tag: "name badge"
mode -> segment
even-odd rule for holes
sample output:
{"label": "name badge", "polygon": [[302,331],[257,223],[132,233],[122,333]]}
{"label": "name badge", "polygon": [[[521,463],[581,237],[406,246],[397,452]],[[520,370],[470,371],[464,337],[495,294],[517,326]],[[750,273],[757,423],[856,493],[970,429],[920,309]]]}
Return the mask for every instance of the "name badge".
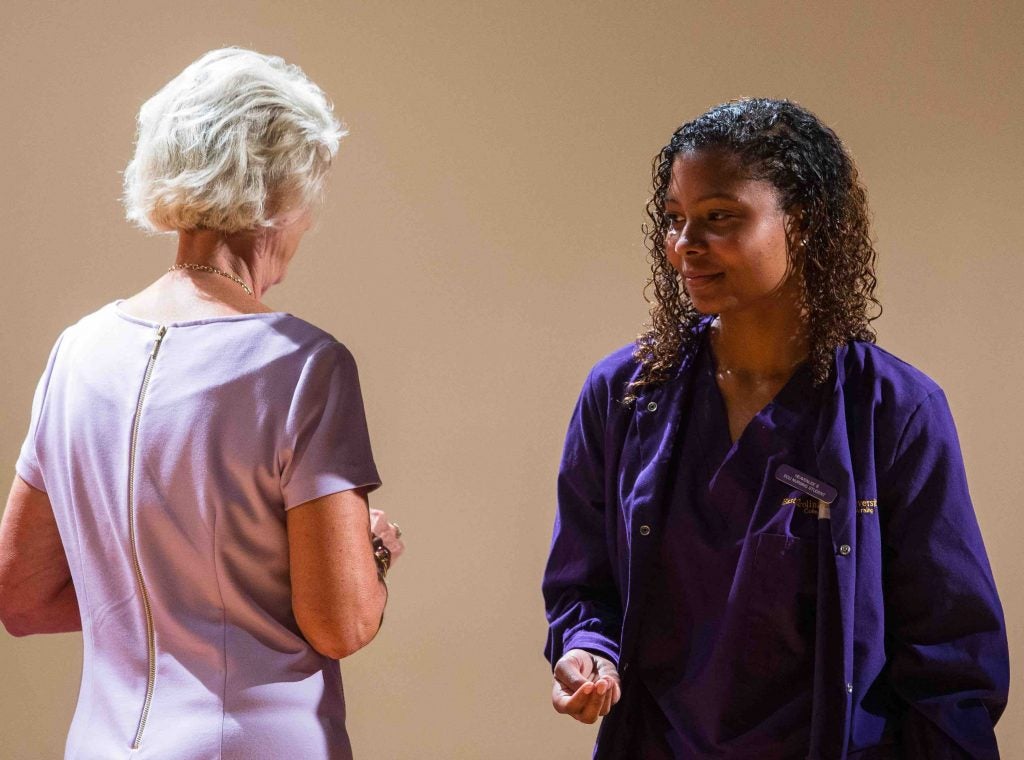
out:
{"label": "name badge", "polygon": [[838,492],[834,487],[825,482],[799,471],[788,465],[784,464],[779,466],[775,475],[776,479],[827,505],[834,501]]}

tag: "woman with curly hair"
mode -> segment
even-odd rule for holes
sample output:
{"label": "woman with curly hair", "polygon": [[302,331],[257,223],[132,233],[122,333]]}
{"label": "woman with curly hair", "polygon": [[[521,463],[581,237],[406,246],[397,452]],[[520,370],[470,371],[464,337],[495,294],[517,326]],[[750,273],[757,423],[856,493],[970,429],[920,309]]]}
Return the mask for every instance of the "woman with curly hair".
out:
{"label": "woman with curly hair", "polygon": [[678,129],[654,161],[647,241],[652,259],[652,327],[633,343],[593,367],[571,419],[558,484],[558,512],[543,586],[550,628],[546,654],[554,668],[554,709],[589,724],[604,716],[595,751],[597,758],[997,758],[993,727],[1006,704],[1008,657],[1003,615],[968,491],[955,428],[944,394],[932,379],[876,346],[871,322],[879,313],[866,199],[854,166],[838,137],[807,110],[786,100],[747,99],[720,105]]}

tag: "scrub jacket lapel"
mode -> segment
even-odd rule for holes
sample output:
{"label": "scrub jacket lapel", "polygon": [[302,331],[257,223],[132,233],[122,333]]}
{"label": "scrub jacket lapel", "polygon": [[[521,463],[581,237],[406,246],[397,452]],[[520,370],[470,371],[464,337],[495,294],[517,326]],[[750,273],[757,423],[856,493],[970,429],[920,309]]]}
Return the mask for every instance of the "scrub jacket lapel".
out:
{"label": "scrub jacket lapel", "polygon": [[830,508],[830,519],[825,519],[819,531],[818,574],[818,598],[815,645],[814,699],[811,725],[811,758],[842,758],[852,709],[852,650],[856,555],[853,529],[855,489],[846,415],[845,395],[843,390],[845,346],[837,350],[832,395],[823,405],[815,436],[817,466],[821,479],[835,487],[838,493]]}

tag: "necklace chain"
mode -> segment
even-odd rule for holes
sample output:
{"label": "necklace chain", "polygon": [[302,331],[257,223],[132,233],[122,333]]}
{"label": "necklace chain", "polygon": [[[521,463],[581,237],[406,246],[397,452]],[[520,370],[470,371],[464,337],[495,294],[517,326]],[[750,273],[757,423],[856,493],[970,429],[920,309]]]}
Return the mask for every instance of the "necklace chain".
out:
{"label": "necklace chain", "polygon": [[241,286],[249,296],[253,296],[253,292],[247,284],[240,278],[235,275],[207,265],[185,263],[174,265],[168,268],[168,272],[181,269],[185,269],[209,272],[217,274],[232,280]]}

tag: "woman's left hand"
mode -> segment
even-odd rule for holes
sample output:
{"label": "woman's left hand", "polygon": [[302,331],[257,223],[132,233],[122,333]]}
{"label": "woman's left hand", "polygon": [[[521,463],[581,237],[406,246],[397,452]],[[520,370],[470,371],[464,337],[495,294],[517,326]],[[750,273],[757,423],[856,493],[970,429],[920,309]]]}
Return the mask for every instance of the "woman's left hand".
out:
{"label": "woman's left hand", "polygon": [[578,721],[591,724],[607,714],[621,697],[621,682],[616,666],[608,658],[580,649],[571,649],[562,656],[555,665],[553,675],[552,703],[556,712],[569,715]]}
{"label": "woman's left hand", "polygon": [[371,531],[376,536],[380,537],[391,555],[391,567],[395,563],[400,555],[404,552],[405,546],[401,539],[401,530],[397,523],[389,522],[386,513],[381,510],[370,508]]}

